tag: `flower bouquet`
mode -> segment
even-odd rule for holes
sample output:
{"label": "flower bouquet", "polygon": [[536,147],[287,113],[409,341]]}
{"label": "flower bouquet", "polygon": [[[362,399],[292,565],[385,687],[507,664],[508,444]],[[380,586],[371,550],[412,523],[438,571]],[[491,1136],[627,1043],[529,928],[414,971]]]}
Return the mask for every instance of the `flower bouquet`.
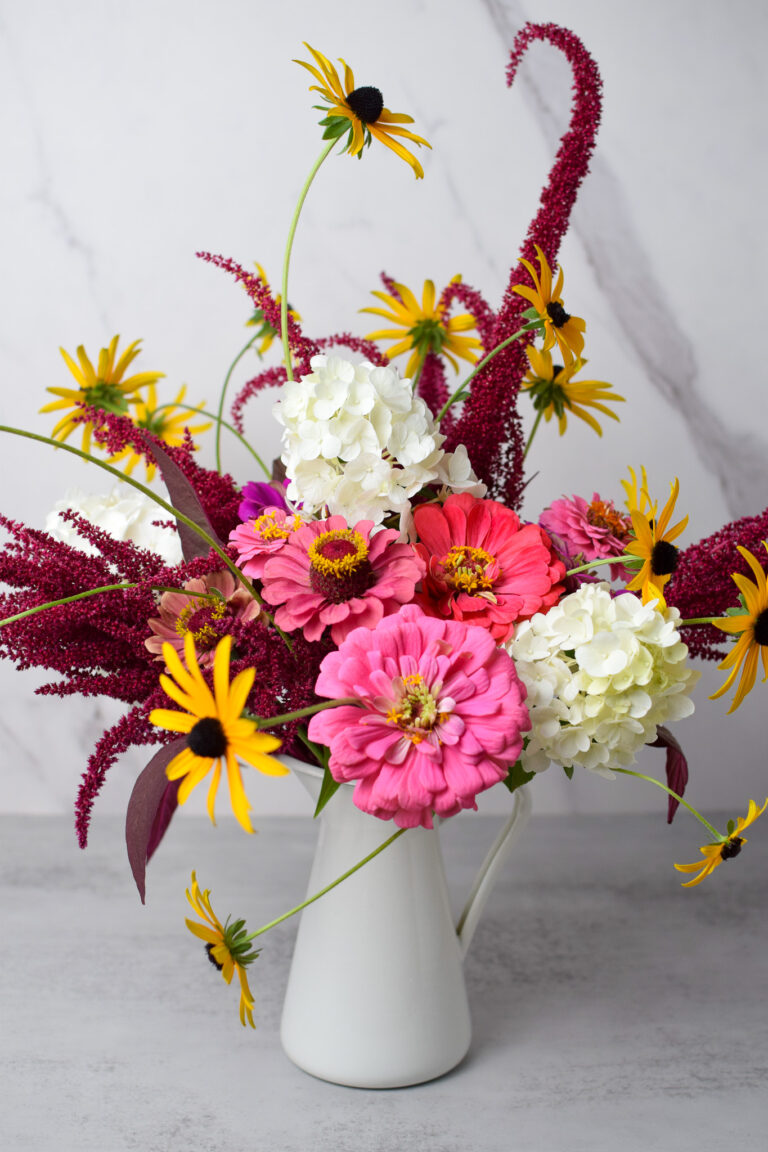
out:
{"label": "flower bouquet", "polygon": [[[457,275],[440,291],[427,279],[420,296],[387,274],[367,309],[382,325],[363,338],[344,332],[311,339],[289,300],[290,258],[301,210],[314,178],[332,152],[361,157],[375,141],[423,177],[418,151],[430,145],[410,128],[412,117],[386,109],[382,94],[307,45],[306,68],[322,114],[323,143],[290,223],[279,292],[273,292],[264,272],[206,252],[201,258],[232,276],[252,302],[251,337],[227,374],[216,410],[157,398],[161,372],[134,371],[139,340],[121,351],[117,335],[93,362],[83,346],[62,355],[71,378],[44,408],[58,417],[50,438],[7,426],[2,431],[57,446],[91,461],[121,485],[104,498],[74,496],[57,504],[43,531],[0,516],[9,539],[0,553],[0,652],[22,668],[38,666],[57,674],[41,694],[111,696],[128,710],[98,741],[86,767],[76,804],[77,839],[85,848],[93,805],[109,769],[131,745],[159,746],[135,782],[126,817],[128,857],[143,902],[148,864],[189,795],[204,782],[212,822],[223,772],[235,818],[246,833],[254,831],[242,765],[278,779],[292,768],[311,777],[316,816],[351,807],[376,836],[356,858],[318,874],[306,901],[254,932],[239,918],[220,919],[192,871],[187,923],[228,985],[238,974],[240,1021],[254,1027],[255,998],[249,980],[258,936],[306,907],[311,914],[347,889],[372,903],[378,858],[404,859],[440,821],[477,806],[477,795],[499,784],[511,794],[516,820],[535,777],[548,768],[640,776],[667,795],[667,820],[683,805],[707,828],[701,860],[675,865],[693,886],[742,850],[745,831],[768,806],[749,801],[745,815],[718,831],[684,799],[689,771],[679,740],[667,726],[692,714],[693,657],[719,660],[726,677],[713,699],[733,691],[732,713],[755,684],[759,660],[768,677],[768,513],[729,524],[707,540],[681,548],[688,517],[675,518],[679,490],[632,466],[610,496],[589,491],[555,500],[533,523],[520,520],[526,456],[534,439],[581,419],[600,437],[602,417],[616,422],[623,398],[606,381],[583,379],[586,322],[567,310],[557,252],[594,146],[601,106],[598,69],[575,35],[557,26],[528,24],[515,40],[508,69],[509,84],[530,42],[542,39],[565,54],[574,74],[574,112],[500,306],[494,307]],[[277,389],[274,417],[282,433],[278,460],[267,466],[244,439],[243,408],[264,389]],[[236,482],[222,467],[224,434],[243,441],[261,475]],[[225,412],[229,381],[246,352],[263,360]],[[632,767],[643,744],[664,751],[664,779],[651,778]],[[195,437],[214,429],[216,468],[197,462]],[[533,421],[524,441],[520,406],[532,404]],[[413,857],[403,875],[420,876],[427,865]],[[456,1039],[455,1064],[469,1040]]]}

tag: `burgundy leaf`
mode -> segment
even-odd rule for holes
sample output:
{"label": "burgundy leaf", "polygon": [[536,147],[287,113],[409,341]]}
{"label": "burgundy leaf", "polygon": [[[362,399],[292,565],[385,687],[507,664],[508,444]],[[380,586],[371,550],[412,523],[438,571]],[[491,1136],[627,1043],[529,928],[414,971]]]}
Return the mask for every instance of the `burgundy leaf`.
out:
{"label": "burgundy leaf", "polygon": [[[156,444],[146,437],[146,444],[156,463],[168,491],[170,502],[175,508],[205,531],[218,544],[222,545],[208,518],[192,485],[177,464]],[[177,519],[177,526],[180,538],[184,560],[189,561],[198,557],[207,557],[211,547],[190,527]]]}
{"label": "burgundy leaf", "polygon": [[[657,726],[657,738],[649,746],[666,748],[666,762],[665,767],[668,787],[682,797],[688,781],[688,767],[686,758],[679,743],[669,730],[662,726]],[[679,805],[678,800],[671,796],[668,800],[668,811],[667,822],[671,823]]]}
{"label": "burgundy leaf", "polygon": [[146,853],[148,863],[162,840],[165,833],[178,806],[178,795],[181,779],[167,781],[152,827]]}
{"label": "burgundy leaf", "polygon": [[169,785],[166,775],[166,767],[176,754],[185,746],[186,738],[181,736],[161,748],[153,757],[137,778],[128,805],[126,816],[126,842],[129,861],[142,903],[145,903],[145,884],[146,864],[162,838],[176,807],[176,795],[171,801]]}

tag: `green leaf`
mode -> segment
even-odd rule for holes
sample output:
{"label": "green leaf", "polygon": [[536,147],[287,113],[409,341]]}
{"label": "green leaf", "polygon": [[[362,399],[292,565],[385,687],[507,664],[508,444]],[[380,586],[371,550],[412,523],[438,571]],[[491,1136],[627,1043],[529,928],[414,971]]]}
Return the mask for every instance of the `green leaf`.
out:
{"label": "green leaf", "polygon": [[333,778],[327,765],[325,765],[324,774],[319,796],[313,818],[317,817],[338,789],[341,784]]}
{"label": "green leaf", "polygon": [[513,793],[520,787],[532,780],[535,774],[533,771],[526,771],[522,766],[519,760],[510,769],[508,774],[503,782],[509,791]]}
{"label": "green leaf", "polygon": [[735,822],[732,818],[728,821],[727,828],[729,838],[733,833],[735,828]]}
{"label": "green leaf", "polygon": [[572,765],[568,767],[564,766],[563,767],[564,772],[570,781],[573,778],[574,768]]}

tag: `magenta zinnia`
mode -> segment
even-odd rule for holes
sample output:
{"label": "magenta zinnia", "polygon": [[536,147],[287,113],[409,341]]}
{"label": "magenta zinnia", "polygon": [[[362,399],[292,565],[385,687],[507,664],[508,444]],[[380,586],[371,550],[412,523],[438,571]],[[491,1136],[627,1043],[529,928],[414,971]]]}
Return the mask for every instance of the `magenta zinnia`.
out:
{"label": "magenta zinnia", "polygon": [[555,604],[563,593],[564,564],[554,556],[548,536],[537,524],[522,525],[516,513],[496,501],[478,499],[466,493],[450,496],[442,506],[431,504],[417,507],[414,512],[414,523],[419,541],[415,547],[427,566],[427,574],[416,600],[428,614],[443,617],[450,617],[487,628],[496,641],[503,642],[513,634],[515,623]]}
{"label": "magenta zinnia", "polygon": [[351,528],[342,516],[332,516],[326,520],[309,523],[294,533],[277,555],[268,560],[264,569],[262,594],[267,603],[278,606],[274,621],[288,633],[301,628],[307,641],[317,641],[329,625],[333,643],[340,644],[352,629],[362,626],[370,628],[413,598],[415,587],[423,572],[423,566],[410,545],[397,542],[397,530],[382,530],[371,537],[373,521],[360,521]]}
{"label": "magenta zinnia", "polygon": [[444,818],[476,805],[476,795],[505,778],[522,749],[522,733],[531,728],[523,688],[511,659],[485,631],[456,621],[428,618],[416,605],[406,605],[395,615],[387,617],[373,630],[357,629],[323,661],[315,690],[320,696],[357,699],[360,704],[335,707],[311,717],[309,738],[331,747],[330,770],[335,780],[355,782],[354,801],[358,808],[383,819],[392,819],[400,827],[432,827],[434,813]]}
{"label": "magenta zinnia", "polygon": [[262,577],[267,560],[281,550],[286,542],[302,525],[300,517],[277,506],[271,505],[262,509],[258,515],[235,528],[230,534],[229,543],[237,549],[237,562],[244,574],[252,579],[258,579]]}
{"label": "magenta zinnia", "polygon": [[[597,493],[593,493],[592,501],[588,502],[578,495],[553,501],[551,505],[540,514],[539,523],[562,547],[565,556],[575,565],[595,560],[622,555],[630,539],[631,523],[629,518],[618,511],[611,500],[603,500]],[[627,571],[622,564],[611,564],[610,569],[611,579],[630,579]],[[580,582],[587,574],[579,574]]]}

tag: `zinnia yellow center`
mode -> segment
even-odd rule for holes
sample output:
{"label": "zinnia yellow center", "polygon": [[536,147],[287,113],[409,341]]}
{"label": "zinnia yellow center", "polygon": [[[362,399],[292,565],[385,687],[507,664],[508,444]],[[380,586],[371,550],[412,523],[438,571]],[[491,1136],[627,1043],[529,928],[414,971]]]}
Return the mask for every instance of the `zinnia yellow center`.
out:
{"label": "zinnia yellow center", "polygon": [[189,604],[182,609],[177,618],[175,628],[178,635],[183,638],[189,633],[193,638],[198,649],[207,650],[214,646],[219,637],[213,622],[219,621],[226,615],[226,603],[217,596],[212,603],[205,603],[202,608],[196,603]]}
{"label": "zinnia yellow center", "polygon": [[298,516],[287,518],[282,525],[277,522],[275,510],[269,510],[254,520],[253,527],[254,532],[265,542],[283,539],[288,539],[299,526]]}
{"label": "zinnia yellow center", "polygon": [[445,722],[446,714],[438,712],[438,701],[424,682],[422,676],[418,673],[403,676],[403,693],[399,701],[391,707],[387,715],[388,722],[399,726],[413,743],[418,744],[423,740],[424,733],[432,730],[436,723]]}
{"label": "zinnia yellow center", "polygon": [[368,556],[368,548],[364,539],[359,533],[351,529],[329,530],[315,538],[308,551],[311,566],[320,575],[341,580],[351,574]]}
{"label": "zinnia yellow center", "polygon": [[495,557],[481,548],[463,545],[452,547],[442,561],[446,582],[458,591],[473,595],[490,592],[499,574]]}
{"label": "zinnia yellow center", "polygon": [[600,500],[595,500],[590,503],[587,513],[587,520],[591,526],[607,529],[613,535],[619,537],[626,536],[628,531],[625,517],[604,501]]}

